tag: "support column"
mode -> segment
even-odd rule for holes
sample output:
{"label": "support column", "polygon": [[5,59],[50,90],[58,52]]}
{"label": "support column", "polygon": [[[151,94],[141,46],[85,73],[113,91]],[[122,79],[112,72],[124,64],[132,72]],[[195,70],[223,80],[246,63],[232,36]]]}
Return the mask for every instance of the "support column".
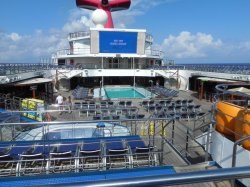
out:
{"label": "support column", "polygon": [[176,85],[176,89],[179,89],[179,70],[177,70],[177,79],[176,79],[177,81]]}
{"label": "support column", "polygon": [[134,81],[133,85],[135,88],[135,70],[134,66],[135,68],[134,61],[134,56],[133,59],[133,65],[134,77]]}
{"label": "support column", "polygon": [[202,80],[201,79],[201,84],[199,88],[200,88],[199,97],[200,100],[202,100],[204,93],[204,84]]}
{"label": "support column", "polygon": [[32,91],[32,98],[34,98],[35,100],[36,96],[36,92],[34,88]]}
{"label": "support column", "polygon": [[104,68],[104,64],[103,63],[104,63],[103,58],[102,56],[102,62],[101,68],[103,69]]}

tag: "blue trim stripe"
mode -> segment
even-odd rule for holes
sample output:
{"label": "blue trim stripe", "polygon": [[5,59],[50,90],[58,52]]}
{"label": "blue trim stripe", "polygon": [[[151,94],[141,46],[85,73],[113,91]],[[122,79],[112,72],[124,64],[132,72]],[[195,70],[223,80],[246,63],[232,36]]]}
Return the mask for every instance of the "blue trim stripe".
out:
{"label": "blue trim stripe", "polygon": [[172,166],[167,166],[163,167],[145,168],[134,169],[114,170],[98,172],[80,173],[57,174],[51,175],[36,176],[16,177],[4,178],[0,179],[0,186],[3,187],[24,187],[42,185],[68,184],[72,184],[82,182],[82,183],[86,182],[106,180],[121,179],[147,176],[166,175],[174,174],[176,173]]}

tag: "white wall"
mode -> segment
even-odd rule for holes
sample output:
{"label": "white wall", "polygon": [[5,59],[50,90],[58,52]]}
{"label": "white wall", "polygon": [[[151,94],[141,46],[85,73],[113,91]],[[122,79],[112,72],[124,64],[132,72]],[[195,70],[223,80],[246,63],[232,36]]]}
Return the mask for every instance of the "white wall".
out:
{"label": "white wall", "polygon": [[73,41],[73,44],[74,54],[90,54],[90,39],[81,39],[83,40],[79,40]]}
{"label": "white wall", "polygon": [[[233,142],[226,138],[221,134],[216,131],[212,133],[212,135],[211,139],[212,143],[210,147],[210,152],[213,159],[215,161],[222,167],[224,168],[228,168],[232,167],[232,158],[233,148],[234,142]],[[250,166],[250,152],[240,146],[237,146],[236,166],[236,167],[245,166]],[[243,179],[242,181],[246,186],[250,186],[250,179]]]}
{"label": "white wall", "polygon": [[179,78],[180,90],[188,90],[189,88],[189,79],[191,76],[192,71],[191,73],[191,71],[183,70],[179,70]]}
{"label": "white wall", "polygon": [[188,90],[189,80],[190,75],[191,77],[191,73],[190,71],[180,70],[179,69],[179,74],[178,76],[177,70],[155,70],[155,72],[161,75],[166,78],[172,78],[177,79],[177,76],[179,81],[180,86],[179,90]]}

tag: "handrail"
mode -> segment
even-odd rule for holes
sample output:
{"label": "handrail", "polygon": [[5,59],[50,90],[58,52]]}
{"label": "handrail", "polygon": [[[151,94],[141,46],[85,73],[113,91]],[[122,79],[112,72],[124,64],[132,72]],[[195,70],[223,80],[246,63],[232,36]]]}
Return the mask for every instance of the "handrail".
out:
{"label": "handrail", "polygon": [[236,163],[236,157],[237,145],[244,141],[248,139],[250,139],[250,135],[245,137],[244,137],[240,139],[235,142],[234,143],[233,147],[232,162],[232,167],[235,167]]}
{"label": "handrail", "polygon": [[250,66],[248,65],[237,65],[239,66],[233,65],[214,65],[210,64],[206,65],[188,64],[182,65],[183,64],[179,64],[177,65],[173,65],[155,66],[151,66],[152,69],[156,69],[175,70],[187,70],[195,72],[199,74],[200,76],[201,72],[215,72],[222,73],[233,74],[244,75],[244,78],[239,76],[238,75],[238,79],[234,78],[236,80],[242,80],[243,82],[243,78],[246,81],[250,81],[249,77],[245,76],[250,74]]}
{"label": "handrail", "polygon": [[250,168],[249,166],[247,167],[227,168],[214,170],[210,170],[190,172],[179,173],[170,175],[147,176],[145,177],[134,177],[123,179],[116,179],[106,180],[98,182],[97,181],[84,183],[80,182],[68,184],[64,184],[65,187],[112,187],[116,187],[145,186],[153,186],[162,185],[166,186],[173,185],[178,185],[198,183],[205,182],[218,181],[235,179],[244,178],[249,178],[250,176]]}
{"label": "handrail", "polygon": [[[7,63],[2,63],[0,66],[1,68],[0,75],[9,75],[16,74],[16,73],[12,71],[22,71],[27,72],[39,70],[39,71],[44,70],[48,70],[58,68],[62,67],[61,66],[50,63],[11,63],[13,64]],[[160,66],[147,66],[139,69],[144,69],[163,70],[183,70],[198,71],[198,70],[195,69],[196,66],[199,67],[198,65],[190,65],[185,65],[165,66],[164,65]],[[162,56],[162,51],[158,50],[150,49],[149,48],[150,54],[158,56],[158,55]],[[63,54],[70,54],[70,50],[68,49],[61,49],[63,50],[55,51],[54,55],[62,53]],[[249,75],[250,69],[249,67],[248,73],[244,72],[233,72],[235,71],[229,72],[225,71],[224,73],[239,74],[245,75]],[[72,69],[78,69],[77,65],[63,65],[65,66],[69,66],[71,70]],[[211,71],[204,68],[202,69],[200,69],[199,72],[211,72]],[[248,81],[250,80],[249,78],[245,76],[243,80]],[[213,67],[210,69],[214,69],[216,70],[220,68]],[[80,50],[77,47],[76,50]],[[88,47],[87,50],[91,50]],[[145,50],[145,51],[147,55],[147,50]],[[79,54],[79,51],[76,53]]]}
{"label": "handrail", "polygon": [[[249,99],[250,97],[250,95],[248,94],[242,93],[240,92],[227,90],[229,86],[236,86],[232,84],[218,84],[220,85],[216,85],[216,87],[215,87],[217,91],[222,92],[223,94],[227,93],[225,94],[231,94],[240,96],[245,97]],[[237,84],[237,87],[242,87],[247,86],[247,84]]]}
{"label": "handrail", "polygon": [[[31,122],[9,123],[0,123],[0,126],[6,126],[10,125],[10,126],[14,124],[15,125],[28,125],[32,124],[41,125],[45,124],[45,123],[49,125],[50,124],[65,124],[82,123],[90,123],[107,122],[120,122],[137,121],[145,121],[145,122],[149,119],[147,118],[138,119],[134,118],[136,119],[129,119],[109,120],[84,120],[68,121],[46,121],[38,122],[40,121],[35,122]],[[166,118],[152,118],[155,120],[166,120]],[[22,111],[27,113],[29,111]],[[64,111],[62,110],[58,110],[58,112],[60,111]],[[46,113],[46,111],[42,111],[45,113]],[[37,111],[33,111],[31,112],[35,112]],[[77,109],[76,111],[78,111]]]}
{"label": "handrail", "polygon": [[[88,47],[80,48],[78,47],[76,47],[71,49],[69,48],[57,50],[54,54],[53,53],[54,57],[65,55],[73,55],[90,54],[90,49],[92,48]],[[151,49],[145,49],[145,55],[161,57],[164,55],[164,52],[158,49],[154,49],[155,48]]]}
{"label": "handrail", "polygon": [[88,31],[79,31],[81,32],[77,32],[69,33],[68,38],[71,39],[82,37],[90,36],[90,32]]}

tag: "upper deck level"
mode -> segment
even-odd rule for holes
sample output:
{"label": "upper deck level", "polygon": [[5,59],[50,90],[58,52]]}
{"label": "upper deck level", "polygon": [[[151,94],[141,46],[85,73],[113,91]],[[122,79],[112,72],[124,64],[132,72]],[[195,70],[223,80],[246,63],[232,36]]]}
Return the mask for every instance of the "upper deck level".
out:
{"label": "upper deck level", "polygon": [[[69,41],[77,40],[85,38],[89,38],[90,36],[90,31],[81,31],[77,32],[69,33],[68,38]],[[153,41],[153,36],[151,34],[147,33],[146,34],[146,42],[151,43],[152,45]]]}
{"label": "upper deck level", "polygon": [[152,47],[153,41],[153,36],[144,30],[140,29],[108,29],[92,28],[88,31],[83,31],[71,33],[68,35],[69,47],[68,49],[60,49],[53,54],[52,57],[53,59],[62,58],[85,57],[113,57],[117,56],[126,57],[146,57],[163,58],[163,52],[159,49]]}

